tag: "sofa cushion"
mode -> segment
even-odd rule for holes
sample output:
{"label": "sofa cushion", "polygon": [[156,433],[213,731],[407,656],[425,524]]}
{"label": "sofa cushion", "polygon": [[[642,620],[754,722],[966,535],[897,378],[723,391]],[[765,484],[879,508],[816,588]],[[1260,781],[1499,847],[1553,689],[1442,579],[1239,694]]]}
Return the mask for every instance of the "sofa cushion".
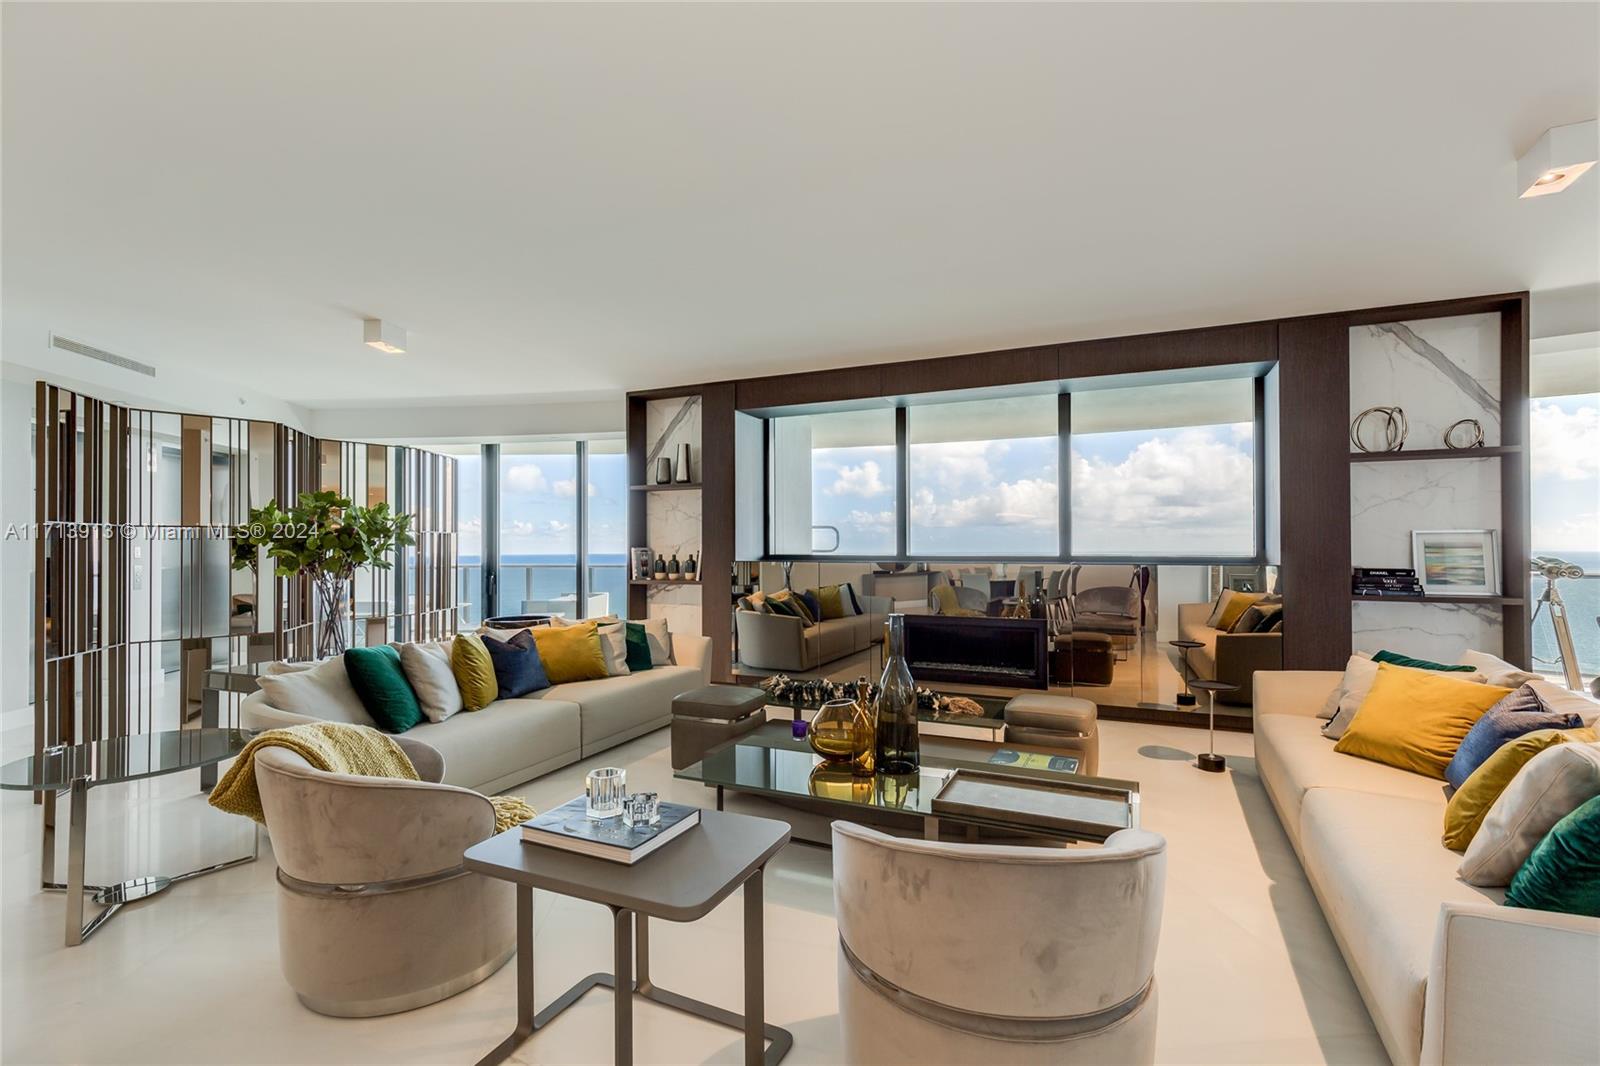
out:
{"label": "sofa cushion", "polygon": [[361,725],[376,728],[377,724],[363,704],[348,676],[343,658],[337,656],[304,669],[263,675],[258,679],[258,686],[269,705],[280,710],[323,720]]}
{"label": "sofa cushion", "polygon": [[1471,728],[1446,767],[1444,778],[1453,787],[1460,789],[1472,774],[1504,744],[1526,734],[1545,729],[1577,729],[1583,724],[1578,714],[1545,711],[1537,693],[1528,685],[1523,685],[1509,693],[1488,710]]}
{"label": "sofa cushion", "polygon": [[651,667],[669,666],[673,661],[673,652],[672,637],[666,620],[661,618],[645,619],[641,624],[649,647]]}
{"label": "sofa cushion", "polygon": [[626,653],[626,665],[629,673],[645,671],[652,669],[653,661],[649,639],[642,623],[628,621],[623,624]]}
{"label": "sofa cushion", "polygon": [[1537,845],[1557,822],[1589,799],[1600,794],[1600,744],[1579,742],[1553,745],[1538,753],[1520,770],[1492,806],[1460,862],[1461,878],[1472,884],[1486,886],[1506,886]]}
{"label": "sofa cushion", "polygon": [[1334,746],[1318,731],[1322,723],[1312,716],[1268,714],[1255,719],[1255,749],[1262,780],[1277,802],[1290,836],[1298,839],[1301,807],[1306,790],[1319,787],[1337,787],[1429,802],[1436,813],[1426,838],[1428,842],[1436,841],[1445,801],[1441,782],[1369,761],[1334,752]]}
{"label": "sofa cushion", "polygon": [[569,762],[579,757],[581,740],[580,713],[576,704],[557,700],[521,698],[496,701],[476,712],[458,714],[440,723],[423,722],[405,734],[437,749],[445,759],[444,782],[474,789],[507,787],[535,774],[524,772],[555,760]]}
{"label": "sofa cushion", "polygon": [[1506,894],[1506,905],[1600,917],[1600,795],[1590,799],[1559,821],[1536,847],[1514,877]]}
{"label": "sofa cushion", "polygon": [[531,631],[547,679],[552,684],[598,679],[609,676],[597,626],[593,621],[560,627],[542,627]]}
{"label": "sofa cushion", "polygon": [[606,674],[610,676],[622,676],[631,673],[627,661],[626,627],[619,621],[614,622],[601,622],[598,627]]}
{"label": "sofa cushion", "polygon": [[462,695],[465,711],[475,711],[488,706],[497,698],[498,691],[493,662],[481,637],[473,634],[457,634],[452,642],[451,653],[452,671]]}
{"label": "sofa cushion", "polygon": [[497,689],[497,699],[515,699],[549,687],[549,681],[530,630],[519,630],[510,641],[484,640],[484,646],[493,665]]}
{"label": "sofa cushion", "polygon": [[1526,764],[1547,747],[1576,740],[1595,740],[1595,733],[1590,730],[1570,730],[1542,729],[1523,735],[1504,744],[1468,777],[1450,798],[1446,811],[1442,843],[1453,851],[1464,852],[1481,827],[1483,820],[1507,787]]}
{"label": "sofa cushion", "polygon": [[1413,800],[1342,788],[1317,788],[1305,795],[1301,814],[1302,860],[1382,1038],[1396,1061],[1415,1061],[1421,1043],[1425,986],[1430,969],[1435,932],[1441,902],[1500,903],[1503,893],[1468,886],[1455,877],[1456,856],[1435,842],[1439,821],[1438,800]]}
{"label": "sofa cushion", "polygon": [[1477,720],[1512,690],[1463,680],[1424,670],[1414,670],[1381,662],[1376,681],[1335,748],[1337,752],[1356,755],[1443,780],[1446,767]]}
{"label": "sofa cushion", "polygon": [[398,649],[402,668],[415,693],[423,714],[430,722],[442,721],[463,709],[463,699],[451,665],[451,641],[432,641],[401,644]]}
{"label": "sofa cushion", "polygon": [[672,699],[679,694],[701,688],[705,682],[703,673],[697,668],[670,665],[623,677],[558,684],[533,695],[535,700],[547,699],[576,704],[581,708],[582,749],[588,753],[612,737],[657,722],[664,724],[670,719]]}

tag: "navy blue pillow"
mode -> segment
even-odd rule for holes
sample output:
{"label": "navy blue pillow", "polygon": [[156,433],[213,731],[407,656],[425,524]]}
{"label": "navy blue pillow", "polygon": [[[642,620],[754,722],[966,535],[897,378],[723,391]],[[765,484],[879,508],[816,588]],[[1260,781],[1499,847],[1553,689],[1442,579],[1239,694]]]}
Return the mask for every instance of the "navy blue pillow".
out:
{"label": "navy blue pillow", "polygon": [[1468,733],[1445,770],[1445,779],[1451,787],[1459,789],[1471,774],[1504,744],[1525,734],[1543,729],[1571,729],[1582,727],[1582,718],[1576,714],[1547,711],[1531,686],[1525,684],[1505,696],[1481,716]]}
{"label": "navy blue pillow", "polygon": [[550,686],[534,639],[528,630],[520,630],[510,641],[503,641],[490,637],[484,639],[483,643],[491,658],[495,673],[499,699],[516,698]]}
{"label": "navy blue pillow", "polygon": [[807,590],[798,594],[805,603],[814,622],[819,622],[823,620],[820,599],[814,591]]}

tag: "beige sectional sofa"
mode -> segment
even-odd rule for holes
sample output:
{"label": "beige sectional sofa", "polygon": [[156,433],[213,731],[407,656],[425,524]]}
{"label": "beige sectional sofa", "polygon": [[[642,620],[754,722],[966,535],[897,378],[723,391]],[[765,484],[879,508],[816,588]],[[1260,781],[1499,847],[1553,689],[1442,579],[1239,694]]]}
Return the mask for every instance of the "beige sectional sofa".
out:
{"label": "beige sectional sofa", "polygon": [[1178,628],[1181,639],[1198,641],[1203,647],[1185,650],[1190,669],[1194,678],[1226,682],[1237,686],[1236,690],[1218,695],[1218,703],[1249,706],[1253,701],[1253,676],[1256,671],[1277,671],[1282,667],[1282,633],[1227,633],[1206,624],[1213,608],[1213,603],[1178,604]]}
{"label": "beige sectional sofa", "polygon": [[856,594],[863,614],[823,620],[806,627],[798,617],[736,609],[735,618],[739,663],[760,670],[801,671],[814,669],[829,662],[868,650],[872,644],[883,642],[883,622],[894,607],[891,598]]}
{"label": "beige sectional sofa", "polygon": [[[672,634],[672,663],[622,676],[556,685],[522,698],[497,701],[478,711],[460,711],[440,722],[424,721],[402,735],[424,742],[440,752],[446,762],[442,782],[489,793],[509,788],[671,723],[672,698],[710,683],[709,637]],[[260,691],[241,701],[241,722],[246,728],[259,729],[296,725],[316,718],[272,707]],[[338,713],[330,707],[329,719]]]}
{"label": "beige sectional sofa", "polygon": [[1440,843],[1446,803],[1443,782],[1336,752],[1316,715],[1343,674],[1334,672],[1286,671],[1259,674],[1255,686],[1255,747],[1259,775],[1302,864],[1389,1054],[1395,1063],[1593,1063],[1600,1054],[1600,919],[1499,906],[1505,891],[1468,886],[1455,875],[1462,857]]}

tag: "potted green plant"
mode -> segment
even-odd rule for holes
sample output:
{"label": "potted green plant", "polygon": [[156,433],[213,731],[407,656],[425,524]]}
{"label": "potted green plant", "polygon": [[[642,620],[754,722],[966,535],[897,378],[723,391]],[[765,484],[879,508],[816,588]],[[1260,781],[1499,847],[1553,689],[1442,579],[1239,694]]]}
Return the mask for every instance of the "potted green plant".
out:
{"label": "potted green plant", "polygon": [[385,501],[371,506],[353,506],[351,500],[333,491],[300,493],[298,504],[287,510],[279,509],[275,499],[250,511],[248,523],[234,530],[233,569],[255,568],[261,548],[274,560],[276,574],[283,577],[306,576],[314,592],[319,620],[317,653],[320,658],[341,654],[346,648],[345,618],[348,611],[348,594],[355,571],[367,565],[384,571],[393,567],[392,550],[416,543],[410,532],[412,516],[392,512]]}

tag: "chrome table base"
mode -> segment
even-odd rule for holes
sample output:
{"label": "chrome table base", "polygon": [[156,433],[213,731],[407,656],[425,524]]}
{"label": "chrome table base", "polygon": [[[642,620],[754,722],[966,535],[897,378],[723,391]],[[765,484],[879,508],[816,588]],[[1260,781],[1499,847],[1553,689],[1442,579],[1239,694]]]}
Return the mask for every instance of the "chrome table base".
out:
{"label": "chrome table base", "polygon": [[[253,832],[251,854],[175,875],[134,878],[110,885],[91,885],[84,882],[87,827],[88,779],[80,778],[73,781],[69,790],[70,798],[67,881],[55,881],[55,833],[57,792],[46,790],[43,797],[43,837],[41,871],[42,890],[63,892],[66,896],[65,945],[70,947],[82,944],[125,905],[154,896],[176,883],[253,861],[259,857],[259,830]],[[104,908],[85,923],[84,915],[86,897]]]}

